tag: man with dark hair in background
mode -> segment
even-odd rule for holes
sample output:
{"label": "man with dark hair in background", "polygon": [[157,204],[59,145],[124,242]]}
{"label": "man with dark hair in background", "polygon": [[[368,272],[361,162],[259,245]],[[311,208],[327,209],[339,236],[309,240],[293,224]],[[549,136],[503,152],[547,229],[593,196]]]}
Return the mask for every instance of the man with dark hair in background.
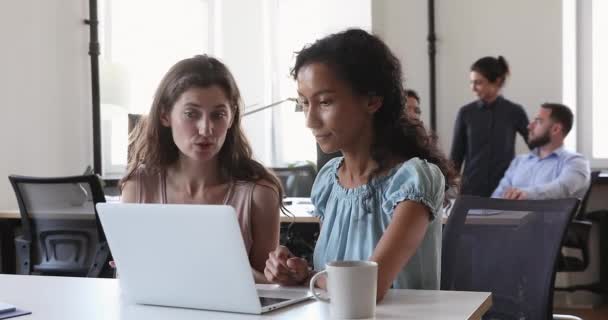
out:
{"label": "man with dark hair in background", "polygon": [[528,127],[528,143],[532,151],[526,154],[520,155],[513,160],[492,196],[497,198],[514,199],[555,199],[573,197],[582,198],[590,182],[590,173],[589,162],[580,154],[564,150],[564,139],[572,128],[574,116],[570,109],[564,105],[555,103],[543,103],[537,115],[530,123]]}

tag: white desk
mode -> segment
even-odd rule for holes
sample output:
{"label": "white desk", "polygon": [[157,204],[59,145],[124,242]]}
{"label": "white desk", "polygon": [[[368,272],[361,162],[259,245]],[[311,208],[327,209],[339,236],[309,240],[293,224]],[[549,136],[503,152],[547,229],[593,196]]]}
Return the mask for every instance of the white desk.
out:
{"label": "white desk", "polygon": [[[75,206],[48,209],[44,210],[37,210],[37,213],[33,217],[41,219],[66,219],[89,220],[93,219],[93,201],[87,201],[81,205]],[[0,212],[0,219],[21,219],[20,212],[18,209],[2,209]],[[110,202],[107,198],[108,203]]]}
{"label": "white desk", "polygon": [[[312,301],[305,302],[260,316],[186,309],[136,305],[128,303],[121,298],[118,280],[110,279],[76,278],[32,276],[0,275],[0,301],[12,304],[19,308],[31,311],[31,315],[14,319],[21,320],[43,319],[48,320],[117,319],[173,319],[178,320],[193,319],[325,319],[329,319],[328,306],[320,302]],[[376,319],[419,319],[434,320],[479,319],[491,306],[491,293],[482,293],[447,291],[399,290],[391,290],[385,299],[377,308]]]}
{"label": "white desk", "polygon": [[[48,210],[39,213],[33,216],[34,218],[43,219],[59,219],[82,220],[91,220],[95,218],[91,211],[87,211],[80,208],[66,208],[59,210]],[[21,218],[19,210],[2,210],[0,213],[0,219],[19,219]]]}
{"label": "white desk", "polygon": [[[285,223],[318,223],[319,219],[311,215],[313,207],[312,204],[304,203],[306,201],[310,201],[309,198],[286,198],[289,199],[294,199],[285,207],[293,214],[294,218],[283,214],[280,215],[280,222]],[[91,219],[91,210],[78,210],[78,207],[59,210],[45,212],[44,218],[51,219]],[[0,209],[0,219],[20,219],[20,213],[18,209]],[[106,202],[117,202],[119,201],[117,197],[106,197]]]}
{"label": "white desk", "polygon": [[319,218],[312,216],[314,208],[309,198],[288,197],[283,200],[285,205],[286,209],[290,211],[293,217],[287,216],[281,213],[280,221],[283,223],[319,223]]}

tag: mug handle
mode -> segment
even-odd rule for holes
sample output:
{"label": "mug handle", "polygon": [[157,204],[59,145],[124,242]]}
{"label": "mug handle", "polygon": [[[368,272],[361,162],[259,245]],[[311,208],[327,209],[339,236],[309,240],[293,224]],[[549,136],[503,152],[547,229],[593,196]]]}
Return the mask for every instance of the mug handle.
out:
{"label": "mug handle", "polygon": [[322,297],[315,291],[315,284],[318,277],[324,274],[327,274],[327,270],[325,270],[315,274],[311,279],[309,284],[309,288],[314,298],[320,301],[325,302],[329,302],[329,299]]}

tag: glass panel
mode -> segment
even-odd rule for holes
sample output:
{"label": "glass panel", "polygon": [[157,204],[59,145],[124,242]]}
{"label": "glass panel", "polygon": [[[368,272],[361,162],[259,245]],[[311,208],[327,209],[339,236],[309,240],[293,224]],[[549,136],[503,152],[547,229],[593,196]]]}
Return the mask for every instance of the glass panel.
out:
{"label": "glass panel", "polygon": [[608,19],[605,18],[608,14],[608,1],[593,1],[592,20],[592,45],[593,99],[592,103],[593,107],[593,121],[592,125],[593,129],[593,158],[608,158],[608,143],[604,140],[608,135],[608,127],[605,122],[608,118],[608,86],[608,61],[606,58],[608,55],[608,37],[605,36],[608,29]]}
{"label": "glass panel", "polygon": [[126,164],[127,154],[127,114],[132,113],[138,114],[147,113],[151,105],[155,90],[162,77],[176,61],[209,51],[209,5],[207,0],[154,1],[136,0],[122,0],[118,1],[106,0],[100,2],[100,38],[102,55],[100,61],[100,85],[102,126],[103,170],[104,174],[123,173]]}
{"label": "glass panel", "polygon": [[[279,0],[277,10],[275,31],[277,56],[276,67],[278,74],[278,94],[280,98],[291,97],[297,97],[297,90],[295,81],[291,78],[289,73],[295,62],[296,53],[306,45],[330,33],[342,31],[347,28],[359,27],[367,30],[371,30],[371,5],[369,1],[363,0],[335,0],[330,2],[318,0],[301,1],[297,0]],[[282,146],[279,165],[301,161],[306,161],[316,162],[316,142],[312,134],[305,124],[305,115],[301,112],[294,112],[291,106],[285,105],[278,114],[279,123],[277,127],[280,133],[277,142]],[[349,10],[343,11],[346,6]]]}
{"label": "glass panel", "polygon": [[[577,5],[576,0],[562,0],[562,6],[563,10],[562,15],[563,22],[562,26],[562,61],[563,73],[562,86],[563,90],[562,95],[562,102],[571,109],[575,116],[575,120],[578,118],[577,95],[577,40],[576,36],[577,28]],[[568,150],[577,150],[577,120],[575,122],[572,129],[565,139],[565,145]]]}

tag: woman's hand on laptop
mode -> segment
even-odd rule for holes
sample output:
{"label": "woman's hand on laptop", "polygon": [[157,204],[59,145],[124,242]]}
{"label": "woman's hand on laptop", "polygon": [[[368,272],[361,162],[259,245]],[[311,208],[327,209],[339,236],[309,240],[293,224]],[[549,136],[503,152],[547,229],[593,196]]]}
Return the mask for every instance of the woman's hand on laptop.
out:
{"label": "woman's hand on laptop", "polygon": [[295,256],[284,246],[279,246],[273,251],[269,253],[269,257],[266,262],[266,265],[264,270],[264,274],[267,280],[273,283],[277,283],[283,285],[302,285],[307,280],[309,275],[308,264],[306,260]]}

